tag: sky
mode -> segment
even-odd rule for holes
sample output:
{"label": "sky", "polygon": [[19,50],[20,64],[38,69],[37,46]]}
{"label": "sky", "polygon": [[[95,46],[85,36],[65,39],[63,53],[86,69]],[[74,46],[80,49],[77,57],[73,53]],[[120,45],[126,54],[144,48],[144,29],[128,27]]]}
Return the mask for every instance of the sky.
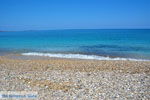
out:
{"label": "sky", "polygon": [[150,0],[0,0],[0,30],[39,30],[60,29],[133,29],[141,29],[145,28],[150,29]]}

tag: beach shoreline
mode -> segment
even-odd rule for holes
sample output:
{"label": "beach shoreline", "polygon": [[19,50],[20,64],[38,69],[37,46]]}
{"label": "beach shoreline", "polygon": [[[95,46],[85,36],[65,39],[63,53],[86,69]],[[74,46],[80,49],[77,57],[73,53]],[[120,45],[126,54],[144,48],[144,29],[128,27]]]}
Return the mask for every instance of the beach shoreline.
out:
{"label": "beach shoreline", "polygon": [[40,57],[36,56],[32,57],[17,55],[9,55],[5,56],[0,56],[0,84],[0,91],[38,91],[38,99],[42,100],[46,100],[48,99],[52,100],[57,99],[92,99],[94,100],[105,99],[149,99],[149,92],[150,70],[150,61],[124,61],[118,60],[114,61],[108,60],[98,60],[64,59],[60,58]]}

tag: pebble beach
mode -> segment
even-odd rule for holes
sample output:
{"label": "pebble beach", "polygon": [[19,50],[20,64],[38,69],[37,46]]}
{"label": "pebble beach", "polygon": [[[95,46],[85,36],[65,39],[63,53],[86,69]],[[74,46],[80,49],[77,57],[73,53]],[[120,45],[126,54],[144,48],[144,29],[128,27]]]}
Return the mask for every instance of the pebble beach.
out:
{"label": "pebble beach", "polygon": [[128,100],[150,100],[150,61],[124,61],[118,60],[114,61],[98,60],[90,60],[70,59],[48,58],[40,58],[36,59],[36,57],[23,59],[22,60],[23,56],[18,57],[14,58],[6,56],[0,56],[0,91],[38,91],[38,100]]}

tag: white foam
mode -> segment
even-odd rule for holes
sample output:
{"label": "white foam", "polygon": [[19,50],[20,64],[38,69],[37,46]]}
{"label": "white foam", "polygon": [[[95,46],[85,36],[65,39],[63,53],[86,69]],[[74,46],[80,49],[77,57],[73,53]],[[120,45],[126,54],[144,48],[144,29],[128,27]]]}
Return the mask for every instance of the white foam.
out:
{"label": "white foam", "polygon": [[61,58],[67,58],[82,59],[86,59],[101,60],[123,60],[138,61],[150,61],[150,60],[139,59],[127,58],[122,58],[118,57],[114,58],[106,57],[93,55],[89,55],[77,54],[67,54],[55,53],[57,54],[51,53],[42,53],[34,52],[31,52],[27,53],[22,53],[22,55],[31,56],[44,56],[48,57]]}

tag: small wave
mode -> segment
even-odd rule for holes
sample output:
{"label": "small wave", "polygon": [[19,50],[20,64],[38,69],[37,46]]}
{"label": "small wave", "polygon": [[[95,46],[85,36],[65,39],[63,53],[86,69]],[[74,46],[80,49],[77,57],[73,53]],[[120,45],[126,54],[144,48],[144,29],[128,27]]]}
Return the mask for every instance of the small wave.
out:
{"label": "small wave", "polygon": [[118,57],[114,58],[106,57],[93,55],[89,55],[77,54],[67,54],[55,53],[57,54],[49,53],[40,53],[34,52],[31,52],[27,53],[22,53],[22,55],[31,56],[43,56],[47,57],[62,58],[66,58],[81,59],[86,59],[101,60],[123,60],[138,61],[150,61],[150,60],[140,59],[126,58],[122,58]]}

